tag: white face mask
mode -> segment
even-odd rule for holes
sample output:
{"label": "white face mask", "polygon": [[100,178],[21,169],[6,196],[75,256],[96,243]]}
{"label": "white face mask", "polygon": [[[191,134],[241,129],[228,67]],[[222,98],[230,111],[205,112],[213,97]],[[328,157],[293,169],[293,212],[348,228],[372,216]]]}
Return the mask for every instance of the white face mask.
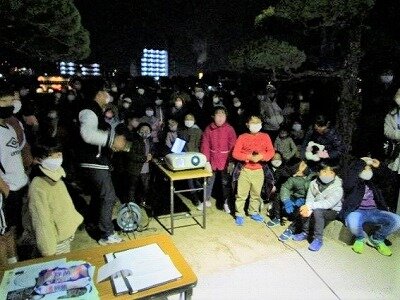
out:
{"label": "white face mask", "polygon": [[322,182],[325,184],[327,184],[333,181],[335,177],[333,176],[319,176],[319,178],[321,181]]}
{"label": "white face mask", "polygon": [[159,106],[160,105],[164,102],[162,101],[164,100],[159,99],[155,100],[155,104]]}
{"label": "white face mask", "polygon": [[251,133],[256,133],[260,131],[262,127],[262,124],[260,123],[256,123],[258,124],[249,124],[249,129]]}
{"label": "white face mask", "polygon": [[381,77],[381,81],[384,83],[391,83],[393,80],[393,75],[382,75]]}
{"label": "white face mask", "polygon": [[145,114],[146,112],[146,116],[150,117],[154,115],[154,111],[150,110],[146,110]]}
{"label": "white face mask", "polygon": [[111,103],[113,100],[112,96],[108,95],[107,94],[106,103],[106,104]]}
{"label": "white face mask", "polygon": [[196,98],[201,99],[203,99],[204,95],[204,92],[196,92],[195,94]]}
{"label": "white face mask", "polygon": [[190,128],[194,125],[194,121],[192,120],[185,120],[184,123],[187,128]]}
{"label": "white face mask", "polygon": [[63,160],[63,158],[62,157],[58,158],[46,157],[48,158],[43,159],[41,162],[42,167],[48,170],[53,171],[54,171],[60,168],[62,164]]}
{"label": "white face mask", "polygon": [[219,101],[219,97],[214,97],[213,99],[213,103],[217,104],[218,102],[219,104],[220,99]]}
{"label": "white face mask", "polygon": [[399,106],[400,106],[400,98],[398,95],[395,99],[396,104]]}
{"label": "white face mask", "polygon": [[48,117],[51,119],[56,119],[58,116],[57,111],[51,111],[48,113]]}
{"label": "white face mask", "polygon": [[56,99],[60,99],[62,95],[61,93],[56,93],[54,94]]}
{"label": "white face mask", "polygon": [[71,101],[75,100],[75,95],[68,95],[67,98],[70,102]]}
{"label": "white face mask", "polygon": [[29,91],[28,89],[21,89],[19,93],[20,93],[20,97],[21,95],[22,97],[28,95]]}
{"label": "white face mask", "polygon": [[116,87],[112,87],[111,90],[113,92],[117,92],[118,90],[118,88]]}
{"label": "white face mask", "polygon": [[233,104],[234,107],[240,107],[241,106],[241,102],[239,101],[235,102]]}
{"label": "white face mask", "polygon": [[367,181],[371,179],[373,177],[373,173],[372,170],[363,170],[359,175],[360,178],[364,180],[368,180]]}
{"label": "white face mask", "polygon": [[13,107],[14,105],[13,114],[14,114],[18,113],[21,109],[22,108],[22,104],[20,100],[14,100],[12,103]]}
{"label": "white face mask", "polygon": [[295,131],[300,131],[302,128],[301,124],[295,123],[297,124],[293,124],[292,129]]}
{"label": "white face mask", "polygon": [[141,88],[137,90],[140,95],[143,95],[145,92],[145,90]]}
{"label": "white face mask", "polygon": [[282,160],[272,160],[271,163],[273,167],[277,168],[281,166],[282,164]]}
{"label": "white face mask", "polygon": [[130,107],[130,103],[126,102],[125,102],[122,104],[123,108],[128,109]]}

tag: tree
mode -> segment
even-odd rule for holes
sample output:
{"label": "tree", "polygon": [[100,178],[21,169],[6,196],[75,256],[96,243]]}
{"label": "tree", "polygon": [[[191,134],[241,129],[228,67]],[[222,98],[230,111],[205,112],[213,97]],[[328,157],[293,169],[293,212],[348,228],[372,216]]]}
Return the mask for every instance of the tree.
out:
{"label": "tree", "polygon": [[72,60],[85,59],[90,53],[90,44],[88,31],[82,26],[80,14],[74,5],[71,0],[6,0],[0,2],[0,46],[12,50],[24,55],[44,61]]}
{"label": "tree", "polygon": [[[277,4],[264,9],[255,19],[256,26],[261,26],[267,35],[268,39],[287,40],[287,44],[280,43],[282,52],[293,53],[302,49],[306,56],[305,64],[296,73],[292,73],[291,67],[284,68],[285,64],[290,67],[290,61],[281,61],[280,68],[284,77],[291,78],[295,77],[318,76],[336,78],[340,78],[342,89],[340,95],[340,101],[337,116],[337,126],[343,137],[345,143],[350,147],[361,107],[361,101],[358,86],[359,65],[363,55],[361,43],[363,33],[365,29],[365,21],[370,11],[375,4],[375,0],[282,0],[275,3]],[[262,61],[257,64],[271,67],[268,62],[274,59],[275,54],[264,50],[262,56],[257,57]]]}

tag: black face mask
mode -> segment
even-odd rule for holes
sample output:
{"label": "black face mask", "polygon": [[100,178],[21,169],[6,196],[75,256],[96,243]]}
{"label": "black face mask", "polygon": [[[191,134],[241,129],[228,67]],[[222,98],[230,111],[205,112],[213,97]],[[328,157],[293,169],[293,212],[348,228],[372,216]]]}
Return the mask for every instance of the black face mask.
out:
{"label": "black face mask", "polygon": [[14,107],[12,106],[9,106],[5,107],[0,107],[0,119],[5,119],[11,117],[13,114]]}

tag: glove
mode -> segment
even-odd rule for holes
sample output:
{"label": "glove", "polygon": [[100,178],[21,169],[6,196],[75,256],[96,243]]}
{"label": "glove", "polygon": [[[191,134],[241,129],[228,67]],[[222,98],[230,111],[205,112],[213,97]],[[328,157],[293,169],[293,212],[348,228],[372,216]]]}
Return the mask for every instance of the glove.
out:
{"label": "glove", "polygon": [[295,199],[294,204],[295,206],[299,207],[305,204],[305,200],[306,199],[300,198],[296,200]]}
{"label": "glove", "polygon": [[287,199],[283,201],[285,211],[289,214],[293,213],[294,209],[293,203],[294,204],[291,200]]}

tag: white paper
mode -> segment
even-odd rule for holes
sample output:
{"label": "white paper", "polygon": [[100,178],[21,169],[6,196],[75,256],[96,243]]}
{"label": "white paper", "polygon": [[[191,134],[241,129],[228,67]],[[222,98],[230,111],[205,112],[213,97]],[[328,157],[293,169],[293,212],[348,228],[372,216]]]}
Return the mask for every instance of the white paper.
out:
{"label": "white paper", "polygon": [[176,138],[176,139],[171,149],[172,152],[175,153],[181,153],[186,143],[187,142],[179,138]]}
{"label": "white paper", "polygon": [[163,252],[157,244],[150,244],[150,245],[115,253],[106,254],[107,264],[99,268],[97,282],[101,281],[111,276],[113,282],[115,291],[117,294],[125,292],[133,293],[180,278],[181,274],[174,265],[170,257]]}

